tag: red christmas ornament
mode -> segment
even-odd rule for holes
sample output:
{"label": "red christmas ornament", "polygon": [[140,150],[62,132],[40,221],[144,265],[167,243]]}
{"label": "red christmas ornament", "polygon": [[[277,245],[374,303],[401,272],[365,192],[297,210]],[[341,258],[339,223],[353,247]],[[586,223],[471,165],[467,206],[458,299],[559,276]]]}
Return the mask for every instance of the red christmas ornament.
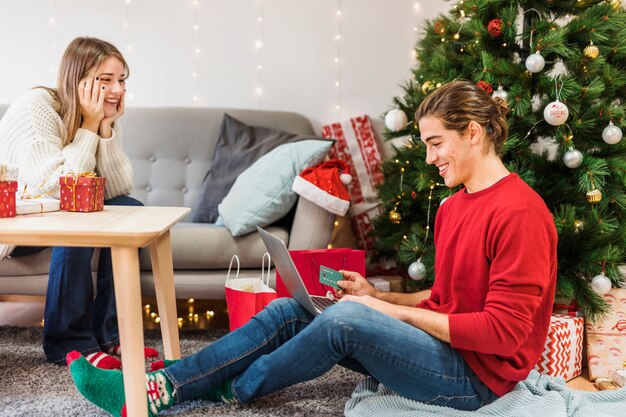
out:
{"label": "red christmas ornament", "polygon": [[492,93],[493,89],[489,82],[480,81],[476,83],[478,87],[482,89],[488,93]]}
{"label": "red christmas ornament", "polygon": [[495,38],[501,36],[502,34],[502,26],[503,22],[500,18],[495,18],[490,21],[487,28],[488,32],[491,36]]}
{"label": "red christmas ornament", "polygon": [[414,191],[412,191],[411,194],[412,199],[416,199],[417,195],[418,194]]}
{"label": "red christmas ornament", "polygon": [[438,20],[434,22],[434,26],[433,26],[435,33],[441,34],[445,33],[445,29],[441,21]]}

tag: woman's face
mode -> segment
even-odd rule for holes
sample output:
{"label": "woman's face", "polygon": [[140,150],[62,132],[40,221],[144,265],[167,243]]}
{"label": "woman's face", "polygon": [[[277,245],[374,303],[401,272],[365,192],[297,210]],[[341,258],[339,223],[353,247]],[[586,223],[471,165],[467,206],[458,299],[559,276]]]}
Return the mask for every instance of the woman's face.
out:
{"label": "woman's face", "polygon": [[94,75],[100,78],[100,82],[103,87],[105,87],[104,111],[105,117],[111,117],[117,114],[120,101],[125,93],[125,85],[126,75],[123,63],[117,58],[113,56],[106,58],[96,70]]}

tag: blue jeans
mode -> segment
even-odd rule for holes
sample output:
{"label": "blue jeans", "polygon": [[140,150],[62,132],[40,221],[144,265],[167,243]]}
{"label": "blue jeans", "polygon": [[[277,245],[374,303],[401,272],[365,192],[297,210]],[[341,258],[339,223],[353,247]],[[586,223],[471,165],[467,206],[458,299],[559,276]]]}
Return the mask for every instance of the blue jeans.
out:
{"label": "blue jeans", "polygon": [[232,389],[238,402],[247,403],[259,397],[300,382],[315,378],[330,370],[336,364],[369,375],[404,397],[427,403],[452,407],[463,410],[475,410],[485,404],[474,385],[480,382],[458,352],[449,345],[412,326],[356,302],[341,302],[334,305],[315,318],[291,298],[281,298],[274,301],[242,327],[230,333],[198,352],[168,367],[164,371],[173,384],[178,402],[201,398],[206,392],[232,378]]}
{"label": "blue jeans", "polygon": [[[101,248],[98,266],[95,299],[91,268],[91,261],[94,248],[71,247],[54,247],[52,251],[44,315],[43,348],[48,361],[64,365],[66,353],[76,349],[84,355],[107,349],[119,344],[116,308],[114,294],[112,265],[110,249]],[[128,196],[120,196],[106,201],[105,205],[139,206],[144,204]]]}

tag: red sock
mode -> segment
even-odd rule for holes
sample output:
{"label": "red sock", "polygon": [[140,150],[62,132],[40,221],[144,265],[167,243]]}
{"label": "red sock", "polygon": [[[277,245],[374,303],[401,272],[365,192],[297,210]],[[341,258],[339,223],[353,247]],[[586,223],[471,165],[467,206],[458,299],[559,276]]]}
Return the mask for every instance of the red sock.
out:
{"label": "red sock", "polygon": [[[146,359],[154,358],[159,356],[159,352],[157,350],[150,347],[144,346],[144,355]],[[109,353],[117,355],[117,356],[121,356],[121,347],[119,344],[109,349]]]}
{"label": "red sock", "polygon": [[96,352],[86,356],[86,359],[94,366],[101,369],[110,369],[108,370],[120,369],[122,364],[119,360],[103,352]]}

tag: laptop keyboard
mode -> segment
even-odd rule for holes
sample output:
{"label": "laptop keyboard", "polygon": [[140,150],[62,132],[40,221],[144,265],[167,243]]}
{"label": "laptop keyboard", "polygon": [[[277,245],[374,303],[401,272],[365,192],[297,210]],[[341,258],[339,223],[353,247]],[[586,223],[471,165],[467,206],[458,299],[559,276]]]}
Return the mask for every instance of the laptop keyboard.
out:
{"label": "laptop keyboard", "polygon": [[322,310],[323,310],[331,305],[335,304],[338,300],[339,299],[331,299],[323,297],[311,297],[311,299],[315,307],[321,311]]}

